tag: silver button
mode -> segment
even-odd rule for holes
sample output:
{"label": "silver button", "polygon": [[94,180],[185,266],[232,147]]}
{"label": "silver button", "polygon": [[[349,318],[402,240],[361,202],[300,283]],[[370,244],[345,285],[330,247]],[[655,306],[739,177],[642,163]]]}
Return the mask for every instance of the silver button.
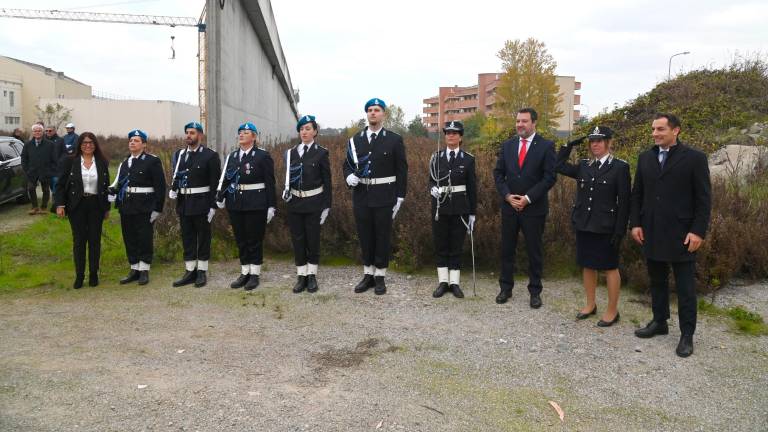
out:
{"label": "silver button", "polygon": [[587,207],[589,208],[586,210],[591,211],[591,207]]}

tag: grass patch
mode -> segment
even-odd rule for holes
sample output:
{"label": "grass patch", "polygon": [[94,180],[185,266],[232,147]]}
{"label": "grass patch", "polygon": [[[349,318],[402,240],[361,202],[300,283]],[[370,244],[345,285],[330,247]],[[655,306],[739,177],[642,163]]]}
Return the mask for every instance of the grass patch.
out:
{"label": "grass patch", "polygon": [[763,317],[740,306],[735,306],[727,308],[722,308],[701,298],[698,303],[698,308],[700,312],[707,315],[727,318],[731,318],[731,327],[737,333],[754,336],[761,336],[768,335],[768,326],[764,321]]}

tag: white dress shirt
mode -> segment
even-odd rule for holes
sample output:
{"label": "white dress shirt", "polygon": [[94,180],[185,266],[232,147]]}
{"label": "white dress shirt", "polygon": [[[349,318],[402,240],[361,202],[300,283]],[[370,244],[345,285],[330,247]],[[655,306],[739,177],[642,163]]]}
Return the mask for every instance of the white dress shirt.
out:
{"label": "white dress shirt", "polygon": [[371,128],[366,129],[367,137],[370,144],[371,141],[371,135],[374,133],[376,133],[377,137],[379,136],[383,129],[383,127],[382,127],[377,130],[374,131],[370,129]]}
{"label": "white dress shirt", "polygon": [[83,189],[84,193],[89,194],[97,194],[98,190],[98,173],[95,158],[92,162],[90,168],[87,168],[85,164],[84,158],[81,157],[81,171],[82,175]]}
{"label": "white dress shirt", "polygon": [[522,149],[522,140],[525,139],[526,141],[526,153],[530,148],[530,146],[535,136],[535,132],[528,137],[529,138],[524,138],[520,137],[520,144],[518,147],[518,157]]}
{"label": "white dress shirt", "polygon": [[305,145],[307,150],[307,151],[314,145],[314,141],[311,142],[306,144],[304,143],[300,143],[297,147],[297,152],[300,158],[303,156]]}

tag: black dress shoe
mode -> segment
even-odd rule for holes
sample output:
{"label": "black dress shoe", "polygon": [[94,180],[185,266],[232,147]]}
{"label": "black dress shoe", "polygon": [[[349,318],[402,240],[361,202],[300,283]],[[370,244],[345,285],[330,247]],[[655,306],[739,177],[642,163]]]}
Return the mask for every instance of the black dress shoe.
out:
{"label": "black dress shoe", "polygon": [[137,270],[131,269],[127,276],[120,280],[119,283],[122,284],[126,284],[139,280],[139,271]]}
{"label": "black dress shoe", "polygon": [[595,306],[591,312],[587,313],[578,312],[576,316],[577,321],[578,320],[582,320],[588,318],[588,317],[596,314],[597,310],[596,304]]}
{"label": "black dress shoe", "polygon": [[676,353],[678,356],[683,358],[688,357],[693,353],[693,341],[691,335],[681,335],[679,343],[676,349]]}
{"label": "black dress shoe", "polygon": [[375,281],[375,285],[374,292],[376,295],[381,295],[385,294],[387,289],[386,290],[385,280],[384,276],[375,276],[374,281]]}
{"label": "black dress shoe", "polygon": [[149,282],[149,271],[145,270],[143,271],[139,271],[139,274],[138,285],[147,285]]}
{"label": "black dress shoe", "polygon": [[542,302],[541,297],[539,294],[532,294],[530,297],[530,307],[536,309],[540,308],[542,306]]}
{"label": "black dress shoe", "polygon": [[304,291],[306,287],[307,283],[307,276],[301,275],[299,275],[295,284],[292,290],[293,293],[300,293]]}
{"label": "black dress shoe", "polygon": [[95,287],[99,285],[99,278],[97,273],[91,273],[89,276],[89,286],[91,287]]}
{"label": "black dress shoe", "polygon": [[188,269],[180,279],[173,282],[172,287],[179,287],[191,284],[195,282],[196,277],[196,273],[194,270],[190,271]]}
{"label": "black dress shoe", "polygon": [[650,338],[656,335],[665,335],[669,333],[668,325],[667,325],[666,321],[662,322],[651,321],[643,328],[635,330],[635,335],[640,338]]}
{"label": "black dress shoe", "polygon": [[318,291],[319,287],[317,282],[316,275],[312,274],[308,274],[310,275],[307,275],[307,283],[306,288],[309,293],[314,293]]}
{"label": "black dress shoe", "polygon": [[435,290],[432,295],[435,299],[441,297],[449,290],[449,286],[447,282],[440,282],[438,286]]}
{"label": "black dress shoe", "polygon": [[451,284],[449,288],[450,288],[455,298],[464,298],[464,294],[460,288],[461,287],[457,284]]}
{"label": "black dress shoe", "polygon": [[250,275],[249,279],[248,277],[248,282],[246,283],[244,288],[246,291],[250,291],[255,289],[259,286],[260,282],[260,280],[259,275]]}
{"label": "black dress shoe", "polygon": [[616,323],[620,321],[620,315],[618,311],[614,319],[610,321],[606,321],[602,320],[602,319],[597,322],[597,326],[600,327],[609,327]]}
{"label": "black dress shoe", "polygon": [[195,287],[199,288],[204,287],[207,283],[207,272],[203,270],[198,270],[196,275],[195,284],[194,282]]}
{"label": "black dress shoe", "polygon": [[369,274],[365,274],[363,278],[354,288],[354,293],[362,293],[375,286],[375,281],[374,276]]}
{"label": "black dress shoe", "polygon": [[77,275],[74,281],[73,285],[73,289],[78,289],[82,288],[84,280],[84,275]]}
{"label": "black dress shoe", "polygon": [[250,275],[246,274],[241,274],[237,279],[230,284],[230,287],[234,289],[238,289],[244,287],[248,281]]}
{"label": "black dress shoe", "polygon": [[497,304],[501,304],[506,303],[509,298],[511,298],[512,294],[512,289],[506,289],[502,288],[500,292],[497,296],[495,300]]}

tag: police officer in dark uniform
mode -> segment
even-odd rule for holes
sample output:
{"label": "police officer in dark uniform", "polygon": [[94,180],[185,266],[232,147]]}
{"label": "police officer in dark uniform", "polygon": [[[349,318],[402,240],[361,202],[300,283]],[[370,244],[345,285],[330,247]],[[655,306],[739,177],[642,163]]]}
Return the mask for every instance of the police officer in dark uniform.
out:
{"label": "police officer in dark uniform", "polygon": [[381,295],[386,293],[385,277],[391,251],[392,224],[406,195],[407,183],[407,162],[404,144],[401,136],[383,128],[386,105],[380,98],[369,99],[365,106],[369,126],[349,139],[347,150],[347,156],[343,165],[343,171],[347,183],[353,190],[353,211],[360,243],[364,268],[364,277],[354,288],[355,293],[361,293],[375,286],[375,294]]}
{"label": "police officer in dark uniform", "polygon": [[462,249],[466,233],[472,231],[474,227],[477,197],[476,188],[475,161],[474,156],[460,148],[464,127],[461,121],[452,121],[446,123],[443,129],[447,148],[434,153],[430,160],[430,174],[432,215],[434,215],[432,223],[434,244],[437,261],[437,269],[439,285],[433,293],[433,297],[438,298],[450,291],[458,298],[465,297],[460,287],[460,273]]}
{"label": "police officer in dark uniform", "polygon": [[226,206],[238,248],[241,265],[241,274],[229,287],[234,288],[244,288],[249,291],[258,287],[263,257],[263,242],[266,225],[274,218],[276,201],[275,188],[274,161],[266,150],[259,148],[258,130],[252,122],[246,122],[238,127],[238,140],[239,148],[228,155],[217,187],[217,206],[222,209]]}
{"label": "police officer in dark uniform", "polygon": [[297,281],[293,288],[294,294],[306,290],[311,293],[319,290],[316,277],[320,252],[320,227],[328,216],[332,197],[330,164],[328,150],[316,144],[314,140],[318,132],[318,127],[315,116],[305,115],[300,118],[296,126],[302,143],[286,151],[285,187],[282,198],[287,202],[288,218],[297,270]]}
{"label": "police officer in dark uniform", "polygon": [[[576,316],[577,319],[584,319],[597,313],[595,294],[599,271],[605,271],[608,290],[608,306],[597,325],[601,327],[608,327],[619,321],[620,316],[617,308],[621,281],[618,269],[619,250],[622,239],[626,233],[629,216],[631,183],[629,166],[625,161],[615,158],[610,152],[613,140],[613,131],[605,126],[596,126],[588,136],[576,139],[561,148],[557,156],[556,172],[577,180],[577,197],[572,213],[572,224],[576,231],[577,247],[577,262],[583,269],[583,280],[587,303]],[[590,158],[583,159],[577,164],[568,163],[568,159],[573,148],[583,142],[585,138],[589,141]]]}
{"label": "police officer in dark uniform", "polygon": [[220,159],[217,153],[201,144],[204,132],[201,123],[191,122],[185,125],[185,142],[187,147],[176,151],[172,158],[173,175],[169,195],[170,199],[177,200],[176,210],[180,220],[185,266],[185,274],[172,285],[176,287],[193,284],[197,287],[205,286],[207,282],[208,261],[210,257],[211,239],[211,223],[216,210],[216,191],[221,170]]}
{"label": "police officer in dark uniform", "polygon": [[137,281],[140,285],[146,285],[149,281],[149,271],[153,256],[153,224],[163,209],[166,188],[164,172],[160,159],[154,155],[145,152],[147,137],[146,132],[136,129],[128,133],[129,141],[128,145],[130,153],[127,158],[120,163],[115,180],[110,188],[109,202],[114,202],[120,213],[123,238],[127,255],[131,270],[127,276],[120,280],[121,285]]}

